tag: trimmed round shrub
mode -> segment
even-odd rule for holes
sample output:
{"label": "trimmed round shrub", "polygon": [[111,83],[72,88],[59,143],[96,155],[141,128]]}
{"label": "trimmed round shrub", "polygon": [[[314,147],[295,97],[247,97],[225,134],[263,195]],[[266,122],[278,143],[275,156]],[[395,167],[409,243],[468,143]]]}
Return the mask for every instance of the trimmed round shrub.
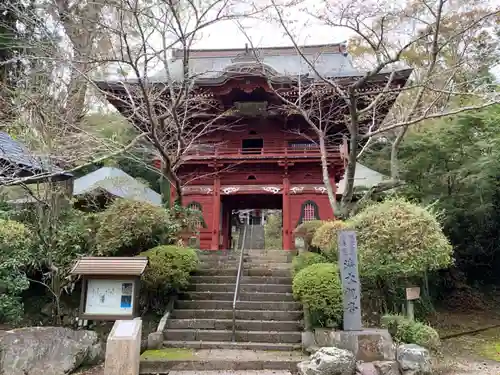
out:
{"label": "trimmed round shrub", "polygon": [[303,252],[294,257],[292,263],[292,275],[296,275],[300,271],[305,268],[313,264],[324,263],[328,262],[326,258],[320,254],[311,252]]}
{"label": "trimmed round shrub", "polygon": [[425,271],[441,269],[449,267],[453,261],[453,249],[443,232],[437,219],[431,212],[424,208],[401,199],[391,199],[379,204],[370,206],[353,217],[351,221],[356,230],[359,250],[359,260],[362,272],[365,276],[383,278],[392,276],[405,277],[420,275]]}
{"label": "trimmed round shrub", "polygon": [[312,246],[318,248],[324,256],[326,256],[329,261],[334,262],[338,261],[338,232],[349,227],[344,221],[336,220],[334,221],[328,221],[323,223],[315,232],[311,242]]}
{"label": "trimmed round shrub", "polygon": [[304,305],[320,324],[329,326],[333,325],[340,326],[343,313],[343,308],[341,284],[337,266],[331,263],[318,263],[306,267],[296,274],[293,280],[293,291],[294,297]]}
{"label": "trimmed round shrub", "polygon": [[11,220],[0,219],[0,259],[6,262],[10,262],[16,260],[20,263],[26,261],[30,253],[32,242],[32,235],[25,225],[17,221]]}
{"label": "trimmed round shrub", "polygon": [[25,268],[32,263],[32,259],[31,252],[33,243],[31,234],[27,227],[23,224],[12,220],[0,219],[0,323],[9,322],[17,322],[23,317],[23,306],[20,294],[29,288],[29,282],[24,272]]}
{"label": "trimmed round shrub", "polygon": [[131,256],[159,245],[169,244],[175,241],[176,236],[180,230],[180,225],[170,218],[169,212],[160,206],[156,206],[146,203],[122,199],[116,199],[107,209],[98,215],[97,223],[98,227],[95,240],[97,250],[99,255],[112,255]]}
{"label": "trimmed round shrub", "polygon": [[161,289],[165,291],[181,290],[187,287],[189,283],[190,273],[196,270],[198,263],[198,259],[196,250],[188,248],[170,245],[159,246],[139,254],[139,256],[145,256],[149,259],[149,263],[142,277],[146,289],[155,290]]}
{"label": "trimmed round shrub", "polygon": [[381,324],[383,328],[387,328],[390,333],[396,341],[411,344],[415,344],[437,352],[440,348],[441,344],[439,335],[435,329],[428,325],[417,321],[413,321],[401,315],[386,315],[381,318]]}
{"label": "trimmed round shrub", "polygon": [[296,228],[294,232],[296,237],[302,238],[306,247],[306,250],[311,247],[311,242],[316,231],[320,226],[322,226],[324,222],[320,220],[310,220],[312,221],[307,221],[301,224]]}

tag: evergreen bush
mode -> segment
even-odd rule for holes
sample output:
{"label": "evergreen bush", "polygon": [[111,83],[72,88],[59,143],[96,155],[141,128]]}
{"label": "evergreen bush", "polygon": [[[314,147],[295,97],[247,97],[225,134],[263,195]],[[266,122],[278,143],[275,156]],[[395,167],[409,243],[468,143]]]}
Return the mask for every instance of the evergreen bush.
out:
{"label": "evergreen bush", "polygon": [[33,262],[31,252],[33,243],[31,233],[24,224],[12,220],[0,219],[0,323],[7,322],[17,322],[23,317],[23,306],[20,294],[29,288],[29,282],[25,273],[26,268]]}
{"label": "evergreen bush", "polygon": [[324,222],[320,220],[313,220],[304,222],[297,227],[294,232],[295,236],[303,239],[306,250],[309,250],[311,247],[311,243],[314,235],[317,229],[322,226]]}
{"label": "evergreen bush", "polygon": [[294,257],[292,263],[292,275],[295,276],[298,272],[307,267],[313,264],[323,263],[327,263],[327,259],[320,254],[311,252],[303,252]]}
{"label": "evergreen bush", "polygon": [[437,219],[431,212],[424,208],[402,199],[391,199],[381,203],[370,206],[353,217],[351,221],[356,231],[359,251],[359,262],[363,276],[380,278],[395,277],[405,277],[420,276],[426,271],[435,270],[449,267],[452,263],[453,249],[443,232]]}
{"label": "evergreen bush", "polygon": [[383,328],[387,328],[390,333],[395,340],[395,341],[410,344],[416,344],[433,351],[439,351],[441,344],[439,335],[435,329],[428,325],[417,321],[413,321],[401,315],[386,315],[381,318],[381,324]]}
{"label": "evergreen bush", "polygon": [[168,211],[164,208],[160,206],[154,206],[147,203],[121,199],[116,199],[106,210],[99,214],[97,220],[98,227],[95,240],[97,251],[99,255],[111,255],[132,256],[152,248],[159,245],[165,245],[173,243],[181,229],[181,225],[177,221],[172,219]]}
{"label": "evergreen bush", "polygon": [[179,291],[186,288],[189,283],[190,273],[196,270],[198,263],[198,258],[196,250],[188,248],[170,245],[156,247],[139,254],[139,256],[144,256],[149,259],[149,263],[142,277],[145,287],[150,290],[157,290],[161,289],[165,292],[175,291]]}
{"label": "evergreen bush", "polygon": [[311,242],[312,246],[318,248],[321,252],[329,261],[334,262],[338,261],[338,231],[348,228],[348,224],[343,221],[336,220],[334,221],[326,221],[316,230],[314,234]]}
{"label": "evergreen bush", "polygon": [[303,269],[296,274],[293,280],[293,291],[294,297],[302,303],[309,311],[316,321],[313,325],[333,326],[337,327],[341,325],[343,309],[341,284],[337,266],[331,263],[319,263],[313,264]]}

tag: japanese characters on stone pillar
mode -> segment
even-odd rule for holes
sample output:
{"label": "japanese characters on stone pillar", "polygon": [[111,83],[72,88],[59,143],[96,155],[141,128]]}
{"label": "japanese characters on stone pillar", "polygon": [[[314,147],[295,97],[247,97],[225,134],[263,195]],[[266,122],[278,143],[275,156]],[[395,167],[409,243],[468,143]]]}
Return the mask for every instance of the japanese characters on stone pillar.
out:
{"label": "japanese characters on stone pillar", "polygon": [[339,266],[342,284],[344,318],[343,325],[345,331],[358,331],[362,329],[361,312],[361,292],[358,265],[357,246],[356,235],[354,231],[340,231],[338,237],[339,259]]}

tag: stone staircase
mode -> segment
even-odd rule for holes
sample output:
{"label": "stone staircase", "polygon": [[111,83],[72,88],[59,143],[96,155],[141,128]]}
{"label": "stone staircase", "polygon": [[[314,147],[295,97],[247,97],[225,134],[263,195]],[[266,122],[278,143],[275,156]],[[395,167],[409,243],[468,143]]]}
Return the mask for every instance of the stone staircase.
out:
{"label": "stone staircase", "polygon": [[[235,341],[232,341],[233,314],[232,307],[240,254],[234,251],[200,252],[201,267],[192,278],[192,283],[188,291],[178,297],[164,333],[164,348],[181,348],[194,350],[195,356],[208,356],[201,366],[199,361],[190,361],[188,368],[192,370],[199,368],[217,370],[295,370],[296,364],[304,358],[301,353],[302,311],[301,305],[293,300],[290,267],[291,254],[283,250],[245,250],[243,271],[236,310],[236,330]],[[214,355],[225,357],[216,362]],[[172,369],[186,369],[181,366]]]}
{"label": "stone staircase", "polygon": [[[246,225],[240,227],[240,230],[238,239],[238,249],[242,248],[247,249],[263,250],[265,247],[265,227],[262,225]],[[246,228],[248,235],[244,236],[242,235]],[[243,238],[245,243],[243,245]]]}

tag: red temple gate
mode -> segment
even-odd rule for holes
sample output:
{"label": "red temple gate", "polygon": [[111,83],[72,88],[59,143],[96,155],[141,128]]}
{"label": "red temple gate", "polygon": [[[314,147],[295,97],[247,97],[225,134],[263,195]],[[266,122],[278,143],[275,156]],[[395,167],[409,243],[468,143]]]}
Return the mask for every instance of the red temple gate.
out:
{"label": "red temple gate", "polygon": [[[290,250],[294,248],[293,230],[302,222],[317,219],[326,220],[334,217],[323,180],[318,136],[300,114],[283,110],[283,96],[292,102],[300,96],[299,82],[306,80],[311,84],[320,80],[315,73],[337,79],[338,85],[347,85],[363,74],[354,69],[343,44],[301,47],[302,54],[318,64],[313,71],[294,48],[264,48],[254,52],[244,49],[222,50],[191,50],[189,55],[192,73],[197,74],[196,89],[202,96],[211,98],[227,123],[227,127],[219,125],[184,151],[182,163],[176,172],[183,184],[182,191],[184,205],[201,210],[204,225],[200,225],[200,248],[216,250],[229,248],[231,239],[231,212],[240,209],[282,209],[283,231],[283,249]],[[345,118],[348,113],[347,109],[340,107],[337,93],[330,87],[326,86],[321,89],[329,106],[339,105],[338,117],[325,127],[328,170],[330,182],[334,189],[344,174],[344,155],[347,150]],[[377,88],[386,86],[389,81],[394,88],[403,87],[411,71],[405,70],[391,76],[383,72],[364,89],[376,94]],[[123,113],[131,113],[130,105],[116,99],[116,92],[125,93],[125,84],[99,82],[99,86],[108,93],[108,100]],[[170,73],[173,78],[182,73],[183,51],[174,50]],[[397,94],[379,106],[377,116],[385,115],[396,98]],[[216,65],[220,71],[212,71]],[[281,92],[277,96],[277,86]]]}

